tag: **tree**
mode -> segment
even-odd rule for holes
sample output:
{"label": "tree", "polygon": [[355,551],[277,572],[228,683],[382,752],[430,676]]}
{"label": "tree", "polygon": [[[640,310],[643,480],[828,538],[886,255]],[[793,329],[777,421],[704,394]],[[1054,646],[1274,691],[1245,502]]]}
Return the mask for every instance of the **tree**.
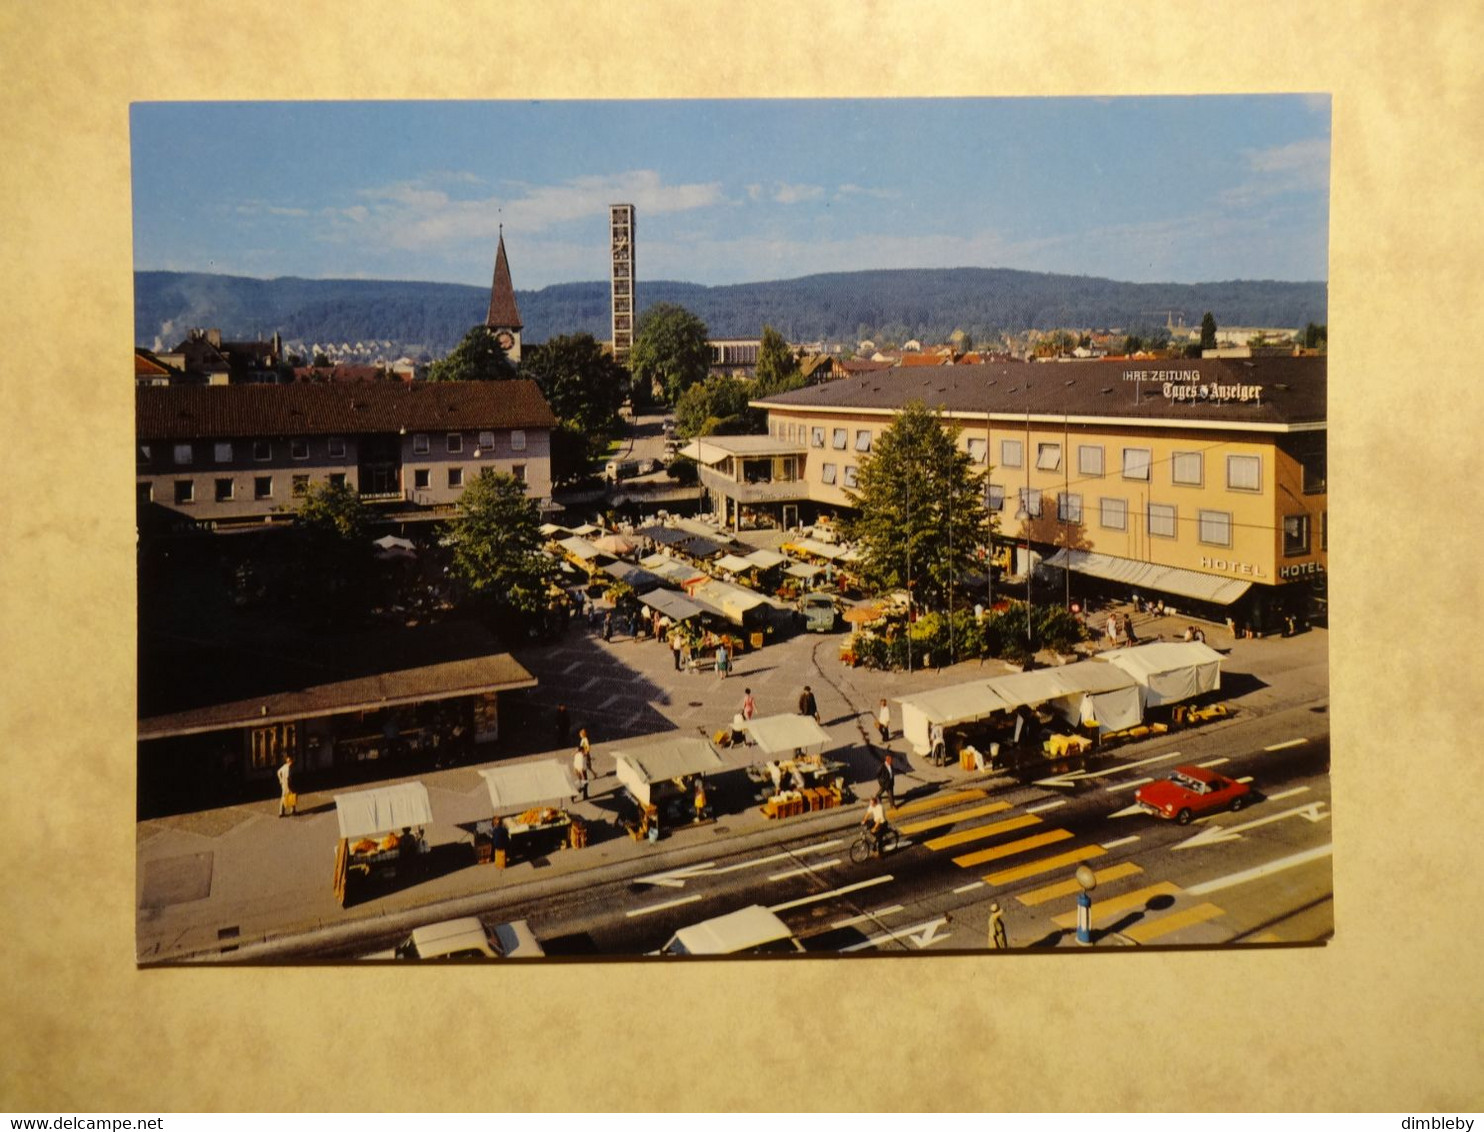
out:
{"label": "tree", "polygon": [[428,373],[428,381],[482,381],[507,380],[516,377],[516,371],[490,327],[482,324],[470,329],[457,347],[444,358],[431,364]]}
{"label": "tree", "polygon": [[874,444],[872,453],[860,468],[857,490],[845,493],[861,516],[845,525],[847,537],[857,541],[861,555],[860,570],[867,583],[879,590],[909,587],[915,597],[931,608],[949,605],[954,580],[977,570],[976,551],[988,544],[993,522],[983,503],[982,473],[974,471],[970,456],[956,444],[958,429],[945,427],[940,417],[917,402],[910,402]]}
{"label": "tree", "polygon": [[755,375],[754,395],[759,398],[771,396],[803,387],[805,383],[797,360],[783,336],[771,326],[764,325]]}
{"label": "tree", "polygon": [[670,303],[657,303],[647,309],[639,321],[636,339],[630,355],[630,367],[637,384],[647,389],[658,385],[668,403],[675,404],[688,387],[706,379],[709,370],[711,355],[708,330],[702,321],[685,308]]}
{"label": "tree", "polygon": [[676,402],[676,434],[682,438],[736,433],[748,431],[753,422],[748,405],[748,389],[741,380],[725,375],[717,375],[689,387]]}
{"label": "tree", "polygon": [[584,475],[592,461],[600,457],[620,427],[618,413],[628,372],[588,333],[557,337],[530,349],[523,359],[521,373],[534,379],[560,423],[552,438],[553,478],[560,483],[570,483]]}
{"label": "tree", "polygon": [[548,587],[555,564],[541,552],[540,517],[535,502],[526,496],[524,485],[507,474],[485,470],[467,485],[460,499],[460,514],[451,523],[443,544],[451,550],[450,570],[476,602],[501,619],[512,620],[522,614],[539,614],[546,609]]}
{"label": "tree", "polygon": [[1304,328],[1302,345],[1308,349],[1317,349],[1324,352],[1327,347],[1327,324],[1316,324],[1310,321]]}
{"label": "tree", "polygon": [[346,483],[310,483],[296,513],[300,529],[291,557],[291,592],[309,616],[324,621],[352,618],[365,609],[371,574],[370,516],[357,491]]}
{"label": "tree", "polygon": [[1203,351],[1217,348],[1217,325],[1212,313],[1207,310],[1202,319],[1200,333],[1200,346]]}

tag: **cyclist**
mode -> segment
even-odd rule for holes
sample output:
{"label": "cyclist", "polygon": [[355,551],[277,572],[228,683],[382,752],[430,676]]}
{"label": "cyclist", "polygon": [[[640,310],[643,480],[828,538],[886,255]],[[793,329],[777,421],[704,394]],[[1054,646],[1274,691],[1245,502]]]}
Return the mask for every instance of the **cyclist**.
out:
{"label": "cyclist", "polygon": [[889,826],[886,820],[882,796],[879,792],[869,804],[861,823],[871,835],[874,853],[881,857],[883,840]]}

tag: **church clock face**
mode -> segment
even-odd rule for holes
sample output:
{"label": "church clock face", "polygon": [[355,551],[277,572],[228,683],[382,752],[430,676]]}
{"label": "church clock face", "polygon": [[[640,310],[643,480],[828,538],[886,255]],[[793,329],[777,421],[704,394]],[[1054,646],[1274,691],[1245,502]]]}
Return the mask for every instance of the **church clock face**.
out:
{"label": "church clock face", "polygon": [[495,335],[496,341],[503,350],[509,350],[514,344],[515,340],[513,335],[508,330],[501,330]]}

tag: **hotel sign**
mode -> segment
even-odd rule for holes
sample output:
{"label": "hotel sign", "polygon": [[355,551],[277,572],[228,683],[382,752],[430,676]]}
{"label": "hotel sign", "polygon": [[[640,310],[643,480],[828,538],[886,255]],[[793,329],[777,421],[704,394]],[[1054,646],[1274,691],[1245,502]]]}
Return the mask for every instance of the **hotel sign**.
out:
{"label": "hotel sign", "polygon": [[1194,369],[1153,369],[1149,370],[1125,370],[1121,377],[1126,382],[1151,383],[1157,385],[1166,399],[1177,402],[1234,403],[1260,402],[1263,385],[1225,384],[1202,381],[1201,371]]}

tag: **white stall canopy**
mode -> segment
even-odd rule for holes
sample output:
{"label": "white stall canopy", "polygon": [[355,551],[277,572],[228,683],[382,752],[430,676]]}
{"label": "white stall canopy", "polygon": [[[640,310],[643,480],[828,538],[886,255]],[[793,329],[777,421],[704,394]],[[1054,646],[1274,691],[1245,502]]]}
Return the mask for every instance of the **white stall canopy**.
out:
{"label": "white stall canopy", "polygon": [[638,600],[647,607],[654,609],[678,622],[701,615],[704,611],[701,606],[672,591],[663,589],[656,589],[639,596]]}
{"label": "white stall canopy", "polygon": [[367,837],[407,828],[423,827],[432,823],[431,807],[426,787],[420,782],[410,782],[352,793],[333,795],[341,837],[347,839]]}
{"label": "white stall canopy", "polygon": [[935,723],[945,726],[977,721],[1006,708],[1006,703],[990,687],[988,682],[981,680],[920,693],[900,699],[904,735],[919,755],[930,752],[929,725]]}
{"label": "white stall canopy", "polygon": [[540,762],[512,765],[483,770],[479,772],[486,782],[494,812],[513,810],[546,802],[570,799],[578,793],[566,766],[554,759]]}
{"label": "white stall canopy", "polygon": [[651,785],[696,774],[712,773],[724,769],[724,762],[711,744],[702,738],[676,736],[672,738],[649,743],[643,746],[615,752],[617,778],[643,805],[651,804]]}
{"label": "white stall canopy", "polygon": [[1179,702],[1219,688],[1222,655],[1201,642],[1155,642],[1148,644],[1099,654],[1097,660],[1116,666],[1135,680],[1145,689],[1145,701],[1148,706]]}
{"label": "white stall canopy", "polygon": [[743,729],[757,745],[763,755],[770,756],[802,750],[811,753],[822,752],[831,741],[830,735],[810,716],[795,714],[785,714],[752,719]]}
{"label": "white stall canopy", "polygon": [[764,571],[786,563],[790,560],[784,555],[768,549],[758,549],[743,557],[754,566]]}

